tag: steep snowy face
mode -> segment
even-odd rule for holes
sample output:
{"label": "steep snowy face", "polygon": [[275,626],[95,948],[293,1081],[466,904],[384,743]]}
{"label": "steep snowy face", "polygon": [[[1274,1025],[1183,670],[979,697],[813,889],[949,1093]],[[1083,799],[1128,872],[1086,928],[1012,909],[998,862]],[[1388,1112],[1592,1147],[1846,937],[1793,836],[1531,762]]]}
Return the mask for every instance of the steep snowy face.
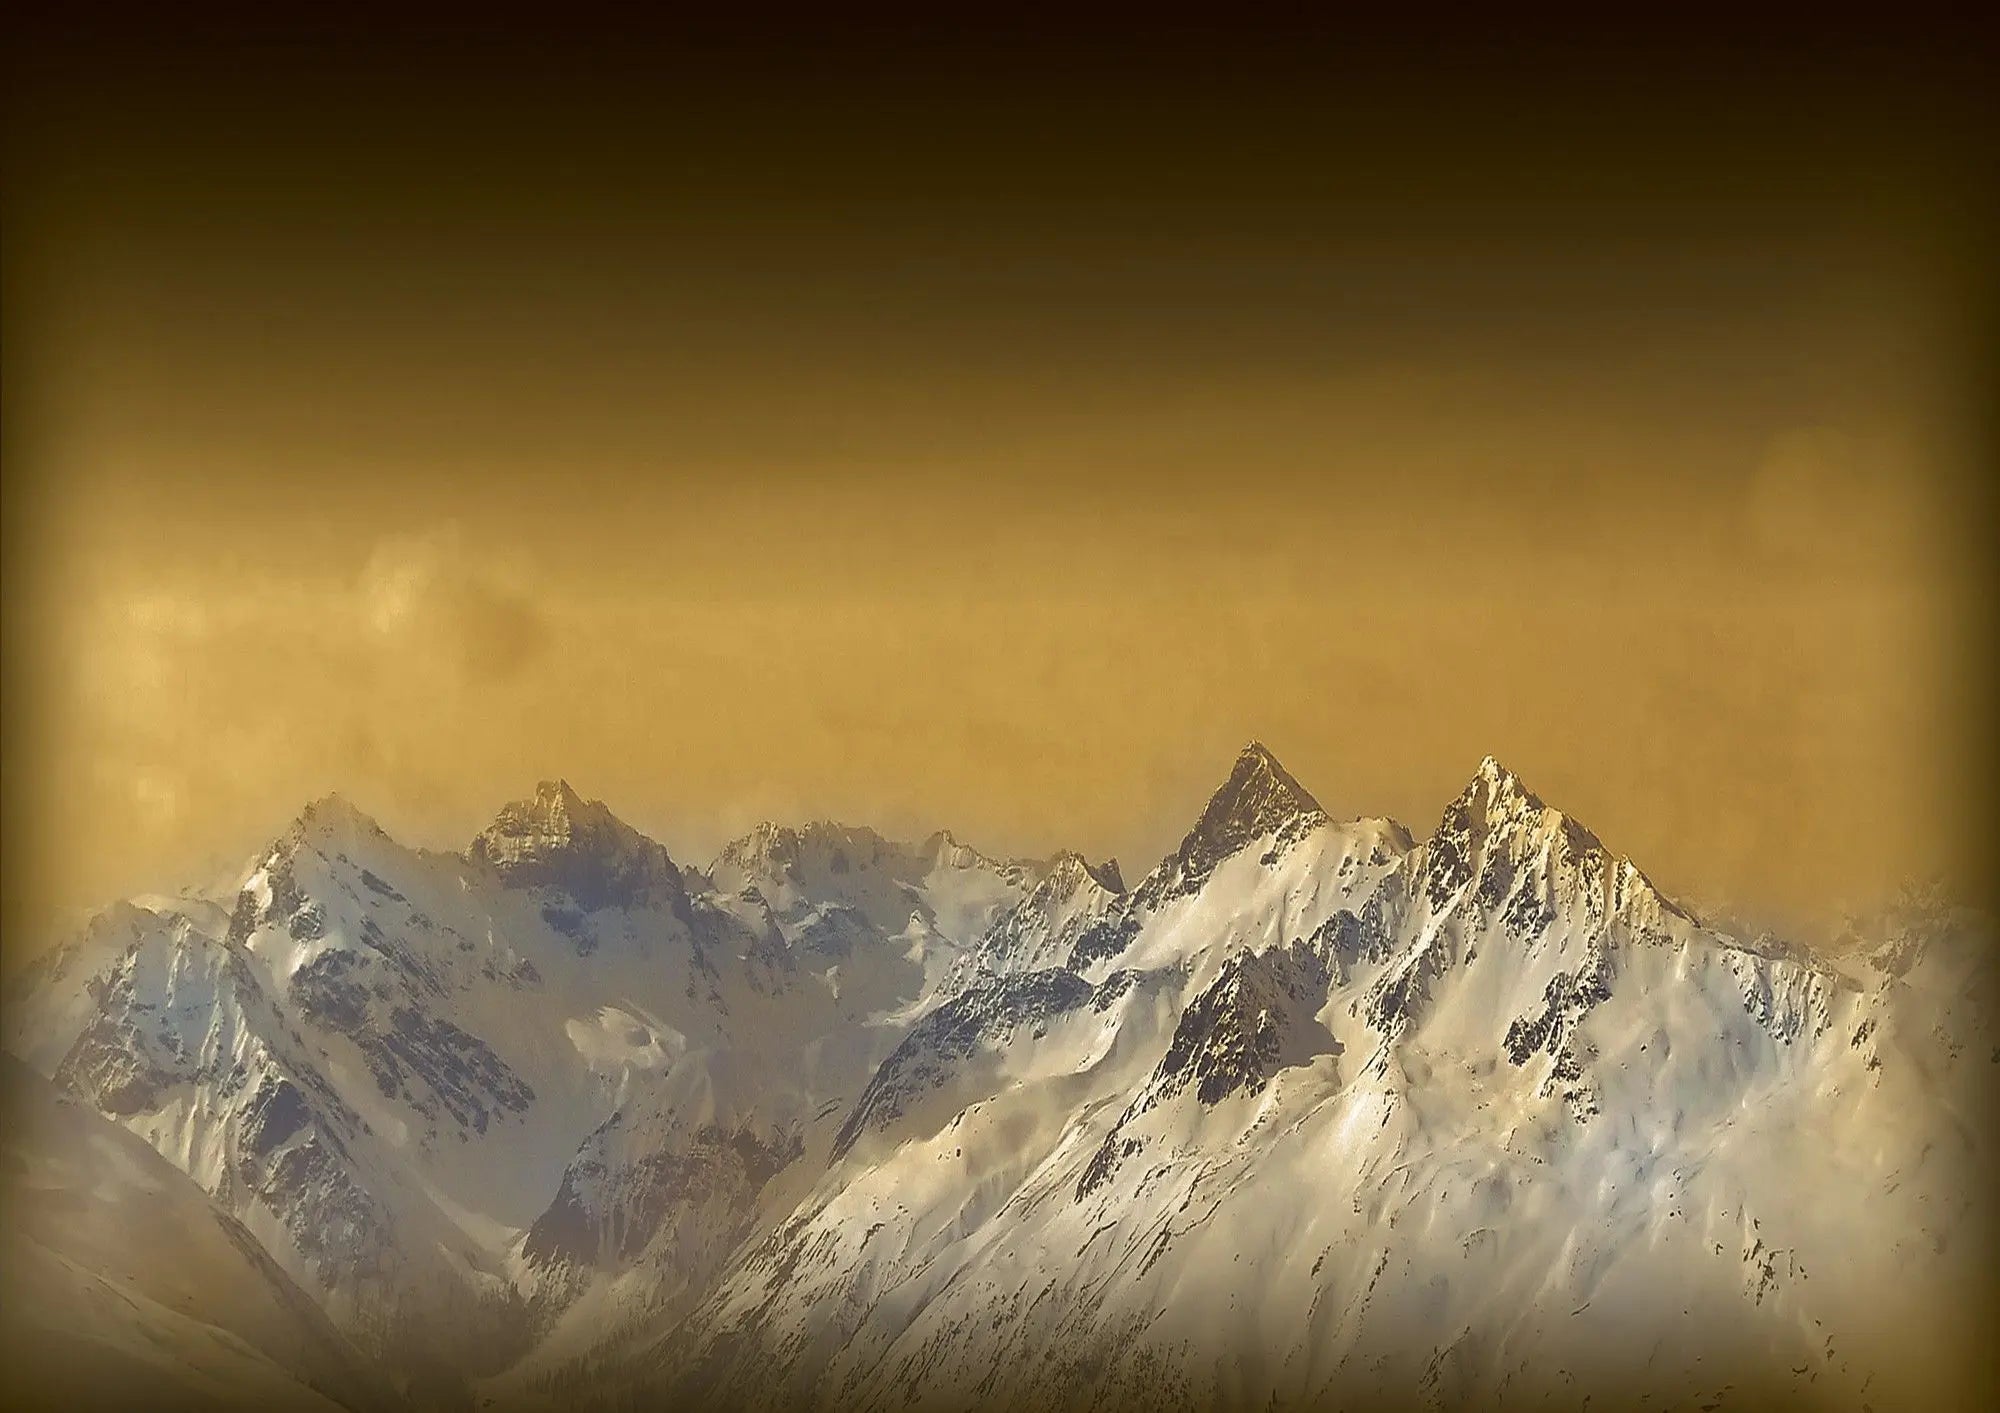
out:
{"label": "steep snowy face", "polygon": [[[1118,956],[1141,969],[1049,968],[979,978],[911,1030],[844,1122],[833,1165],[791,1218],[749,1249],[708,1299],[611,1381],[741,1403],[791,1399],[811,1407],[1008,1406],[1524,1405],[1632,1393],[1634,1373],[1665,1402],[1817,1397],[1928,1407],[1905,1378],[1913,1340],[1943,1367],[1974,1344],[1951,1311],[1981,1278],[1961,1252],[1985,1231],[1966,1194],[1992,1165],[1947,1113],[1976,1087],[1968,1043],[1894,1025],[1895,989],[1923,982],[1935,943],[1895,950],[1896,983],[1861,993],[1821,961],[1707,931],[1595,838],[1489,759],[1421,846],[1389,827],[1346,833],[1321,823],[1281,849],[1282,822],[1211,865],[1194,893],[1139,911]],[[1884,1310],[1877,1294],[1892,1281],[1924,1305],[1920,1319]],[[1652,1355],[1629,1350],[1634,1329],[1658,1337]],[[1187,878],[1178,851],[1155,877]]]}
{"label": "steep snowy face", "polygon": [[[1610,852],[1590,831],[1542,801],[1489,756],[1425,842],[1386,877],[1351,918],[1336,917],[1319,938],[1347,992],[1346,1018],[1364,1028],[1344,1034],[1379,1075],[1390,1075],[1408,1045],[1434,1045],[1459,1052],[1484,1045],[1486,1031],[1500,1021],[1503,1054],[1542,1097],[1558,1096],[1580,1122],[1597,1110],[1605,1044],[1595,1038],[1624,1009],[1675,1009],[1681,1024],[1726,1036],[1762,1062],[1780,1066],[1793,1042],[1814,1043],[1828,1032],[1851,987],[1821,961],[1769,944],[1753,947],[1708,930],[1657,891],[1634,865]],[[1657,1077],[1694,1095],[1709,1092],[1717,1070],[1684,1052]]]}
{"label": "steep snowy face", "polygon": [[1075,852],[1057,854],[1047,873],[1021,901],[997,918],[966,958],[968,968],[1006,974],[1066,964],[1079,937],[1111,913],[1126,890],[1115,859],[1094,866]]}
{"label": "steep snowy face", "polygon": [[475,1347],[507,1326],[507,1300],[479,1282],[480,1254],[410,1174],[409,1162],[344,1096],[328,1049],[262,980],[259,964],[242,943],[186,930],[148,938],[94,980],[92,1016],[54,1070],[55,1082],[142,1137],[249,1229],[289,1275],[318,1296],[337,1320],[359,1334],[370,1353],[407,1370],[477,1358]]}
{"label": "steep snowy face", "polygon": [[311,806],[248,875],[231,918],[228,939],[259,971],[292,1020],[306,1023],[336,1071],[351,1065],[368,1079],[367,1106],[420,1150],[522,1119],[536,1099],[536,1087],[457,1017],[470,1009],[468,992],[512,990],[541,978],[534,959],[517,951],[482,955],[448,885],[457,867],[406,852],[357,811],[329,811],[323,803]]}
{"label": "steep snowy face", "polygon": [[[709,1056],[748,1053],[766,1031],[796,1048],[844,1022],[821,989],[804,987],[783,944],[734,914],[687,898],[663,850],[558,787],[508,811],[473,859],[407,850],[341,800],[316,801],[247,868],[233,905],[214,934],[140,909],[110,917],[8,1013],[61,1081],[146,1138],[259,1234],[285,1267],[377,1355],[408,1372],[446,1356],[458,1377],[511,1350],[527,1315],[510,1275],[510,1248],[549,1206],[579,1149],[636,1085],[687,1064],[691,1083],[721,1087]],[[881,1052],[861,1045],[855,1088]]]}
{"label": "steep snowy face", "polygon": [[1593,928],[1613,919],[1641,934],[1662,935],[1675,924],[1692,924],[1687,914],[1664,899],[1633,863],[1610,854],[1591,831],[1544,803],[1490,755],[1482,760],[1470,783],[1448,808],[1414,863],[1422,879],[1422,898],[1435,916],[1466,899],[1468,886],[1478,906],[1500,909],[1507,926],[1519,936],[1536,933],[1560,916]]}
{"label": "steep snowy face", "polygon": [[[1092,1002],[1095,989],[1074,974],[1057,968],[1011,976],[986,978],[925,1015],[883,1063],[834,1139],[832,1158],[842,1159],[863,1135],[892,1126],[918,1104],[953,1085],[967,1062],[979,1055],[998,1061],[1018,1042],[1025,1046],[1046,1038],[1048,1024]],[[949,1105],[944,1112],[955,1112],[962,1104]]]}
{"label": "steep snowy face", "polygon": [[1229,775],[1176,850],[1164,859],[1134,888],[1050,929],[1026,918],[1012,950],[1100,977],[1113,968],[1142,968],[1197,962],[1212,970],[1229,951],[1268,946],[1316,927],[1332,909],[1371,887],[1412,848],[1409,833],[1393,820],[1372,817],[1335,823],[1263,746],[1253,742],[1240,753]]}
{"label": "steep snowy face", "polygon": [[192,931],[218,937],[226,926],[227,912],[208,900],[186,899],[152,908],[121,900],[95,913],[75,935],[66,939],[8,980],[3,1023],[5,1047],[44,1074],[52,1071],[90,1019],[95,1004],[91,985],[108,974],[120,959],[152,940],[176,938]]}
{"label": "steep snowy face", "polygon": [[543,781],[531,797],[508,804],[470,846],[467,856],[489,868],[508,886],[559,890],[586,913],[609,907],[630,908],[655,895],[685,919],[688,910],[682,877],[664,848],[616,818],[602,802],[582,800],[565,781]]}
{"label": "steep snowy face", "polygon": [[[1937,1152],[1950,1152],[1969,1136],[1963,1127],[1948,1136],[1924,1131],[1935,1121],[1927,1085],[1956,1096],[1962,1115],[1992,1114],[2000,1100],[2000,950],[1990,918],[1949,901],[1935,884],[1909,886],[1897,900],[1872,915],[1851,920],[1848,936],[1856,945],[1844,960],[1858,976],[1861,991],[1856,1010],[1843,1025],[1852,1056],[1864,1067],[1871,1091],[1881,1096],[1878,1130],[1900,1129]],[[1937,1194],[1945,1209],[1958,1200],[1955,1194]],[[1941,1165],[1932,1164],[1933,1181]]]}

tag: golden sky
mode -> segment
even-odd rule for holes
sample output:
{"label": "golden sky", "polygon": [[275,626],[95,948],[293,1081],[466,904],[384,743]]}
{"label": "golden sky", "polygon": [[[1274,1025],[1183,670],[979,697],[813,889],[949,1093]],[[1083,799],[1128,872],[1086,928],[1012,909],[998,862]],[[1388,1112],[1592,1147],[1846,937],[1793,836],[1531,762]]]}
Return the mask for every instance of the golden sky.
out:
{"label": "golden sky", "polygon": [[455,846],[539,777],[562,775],[694,861],[761,817],[834,817],[914,834],[940,825],[991,851],[1115,853],[1135,878],[1178,838],[1245,739],[1264,739],[1335,814],[1394,813],[1422,834],[1488,751],[1677,893],[1807,927],[1966,856],[1986,744],[1970,727],[1984,690],[1977,425],[1970,412],[1968,271],[1954,169],[1894,85],[1850,113],[1746,86],[1707,102],[1693,131],[1610,85],[1558,103],[1494,85],[1469,123],[1384,87],[1334,100],[1308,82],[1123,90],[1090,83],[871,86],[559,84],[486,106],[371,68],[367,85],[334,65],[242,87],[66,81],[28,92],[8,201],[7,944],[16,951],[49,911],[229,871],[316,794],[337,788],[412,842]]}

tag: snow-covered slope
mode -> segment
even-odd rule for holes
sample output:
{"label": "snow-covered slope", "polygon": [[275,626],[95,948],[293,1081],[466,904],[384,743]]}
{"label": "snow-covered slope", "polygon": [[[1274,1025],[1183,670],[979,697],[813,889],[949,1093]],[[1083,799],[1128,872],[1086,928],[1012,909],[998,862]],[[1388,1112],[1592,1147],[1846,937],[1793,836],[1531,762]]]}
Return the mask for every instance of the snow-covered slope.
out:
{"label": "snow-covered slope", "polygon": [[535,1350],[486,1395],[509,1399],[574,1381],[574,1363],[612,1332],[670,1319],[705,1294],[725,1259],[784,1216],[825,1162],[843,1117],[975,937],[1037,884],[1047,867],[1033,861],[994,860],[940,832],[918,845],[899,844],[864,828],[817,823],[798,828],[767,824],[729,845],[695,880],[694,910],[726,921],[777,960],[771,984],[735,1005],[725,1038],[688,1045],[621,1095],[620,1105],[584,1143],[519,1249],[520,1278],[543,1316]]}
{"label": "snow-covered slope", "polygon": [[1865,920],[1839,959],[1713,930],[1489,757],[1421,842],[1391,819],[1336,819],[1263,746],[1248,746],[1174,851],[1129,889],[1114,863],[994,860],[942,833],[911,846],[847,825],[761,826],[697,870],[557,780],[504,807],[461,855],[406,849],[337,797],[317,802],[248,864],[231,895],[118,904],[8,988],[6,1044],[193,1178],[350,1337],[424,1402],[850,1407],[1497,1406],[1754,1406],[1789,1398],[1854,1408],[1927,1407],[1964,1388],[1988,1286],[1995,965],[1990,924],[1923,894]]}
{"label": "snow-covered slope", "polygon": [[1126,889],[1115,859],[1094,866],[1078,853],[1064,852],[1052,860],[1047,874],[1020,901],[996,918],[962,960],[962,970],[967,976],[982,970],[1008,974],[1064,964],[1074,951],[1078,939],[1118,910]]}
{"label": "snow-covered slope", "polygon": [[308,1296],[286,1277],[247,1231],[138,1138],[65,1096],[15,1059],[0,1059],[6,1117],[4,1304],[0,1302],[9,1406],[194,1408],[375,1409],[401,1402]]}
{"label": "snow-covered slope", "polygon": [[[915,847],[886,840],[871,829],[820,822],[797,828],[768,823],[726,846],[707,874],[714,890],[764,909],[786,942],[845,995],[873,997],[891,1006],[933,994],[941,979],[1001,915],[1016,907],[1045,881],[1052,865],[1035,860],[993,860],[941,831]],[[887,951],[871,944],[881,937],[897,938],[901,950]]]}
{"label": "snow-covered slope", "polygon": [[[1957,1082],[1910,1046],[1887,1058],[1868,1049],[1870,1009],[1892,1004],[1807,956],[1743,947],[1705,930],[1593,837],[1488,759],[1424,843],[1402,853],[1391,827],[1332,828],[1249,752],[1187,842],[1122,906],[1118,946],[966,994],[913,1031],[846,1124],[855,1148],[687,1320],[623,1359],[630,1387],[733,1405],[778,1399],[828,1407],[1573,1406],[1579,1402],[1759,1406],[1774,1399],[1917,1407],[1961,1385],[1984,1287],[1983,1136],[1937,1097]],[[1247,777],[1260,804],[1244,829],[1216,828]],[[1310,869],[1288,862],[1323,835]]]}
{"label": "snow-covered slope", "polygon": [[[249,865],[227,904],[115,905],[9,989],[8,1044],[136,1133],[218,1199],[370,1351],[410,1377],[451,1381],[498,1372],[603,1278],[618,1277],[650,1309],[672,1289],[696,1289],[755,1215],[762,1186],[815,1142],[823,1155],[843,1112],[966,940],[1034,884],[1037,866],[991,862],[942,835],[913,849],[849,829],[852,864],[822,843],[835,826],[754,835],[794,846],[730,852],[778,906],[737,878],[725,892],[559,780],[504,808],[461,856],[406,849],[337,796],[315,802]],[[831,946],[825,918],[845,928]]]}
{"label": "snow-covered slope", "polygon": [[211,899],[187,899],[116,902],[88,919],[75,935],[41,955],[8,981],[0,1027],[6,1049],[45,1074],[52,1070],[89,1022],[95,1006],[90,984],[107,973],[127,951],[152,938],[170,939],[181,933],[219,937],[227,925],[228,909]]}

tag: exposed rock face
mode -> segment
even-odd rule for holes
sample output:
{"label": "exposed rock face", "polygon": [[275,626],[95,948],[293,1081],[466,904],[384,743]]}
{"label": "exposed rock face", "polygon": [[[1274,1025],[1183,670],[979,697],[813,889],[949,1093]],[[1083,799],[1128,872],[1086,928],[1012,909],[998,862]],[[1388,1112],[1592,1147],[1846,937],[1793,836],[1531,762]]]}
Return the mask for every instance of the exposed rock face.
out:
{"label": "exposed rock face", "polygon": [[882,1064],[834,1139],[832,1156],[836,1161],[845,1156],[863,1134],[894,1122],[921,1097],[952,1079],[958,1063],[973,1055],[982,1044],[1022,1037],[1031,1042],[1035,1029],[1054,1017],[1089,1004],[1095,988],[1069,971],[1050,969],[1011,976],[986,978],[925,1016]]}
{"label": "exposed rock face", "polygon": [[1235,1093],[1261,1090],[1281,1065],[1302,1064],[1313,1054],[1336,1052],[1337,1046],[1324,1031],[1300,1044],[1297,1032],[1326,999],[1329,976],[1323,956],[1309,945],[1295,944],[1290,948],[1232,955],[1215,981],[1188,1004],[1141,1104],[1142,1109],[1191,1087],[1202,1106],[1212,1106]]}
{"label": "exposed rock face", "polygon": [[294,1272],[317,1288],[337,1288],[375,1274],[386,1261],[399,1260],[396,1225],[370,1188],[368,1162],[354,1151],[363,1138],[363,1122],[304,1048],[241,950],[191,933],[172,941],[138,949],[123,959],[98,990],[96,1013],[55,1071],[57,1086],[88,1098],[100,1112],[145,1128],[164,1123],[184,1145],[170,1155],[219,1199],[245,1213],[258,1208],[285,1232],[300,1264]]}
{"label": "exposed rock face", "polygon": [[1079,854],[1066,852],[1055,857],[1045,877],[1017,904],[995,921],[971,952],[970,959],[977,967],[1000,973],[1028,971],[1067,963],[1080,941],[1116,910],[1125,889],[1115,861],[1093,866]]}
{"label": "exposed rock face", "polygon": [[1131,1121],[1153,1108],[1186,1093],[1205,1110],[1237,1095],[1258,1095],[1280,1070],[1308,1063],[1316,1056],[1340,1054],[1341,1044],[1313,1017],[1327,999],[1331,975],[1323,948],[1301,941],[1287,947],[1236,953],[1225,961],[1218,976],[1185,1006],[1158,1066],[1078,1178],[1076,1192],[1080,1200],[1110,1180],[1119,1162],[1140,1152],[1147,1144],[1130,1131]]}
{"label": "exposed rock face", "polygon": [[1169,895],[1196,892],[1218,863],[1266,835],[1275,835],[1281,846],[1328,819],[1320,805],[1260,743],[1252,742],[1241,751],[1228,778],[1212,797],[1197,822],[1159,876],[1158,890]]}
{"label": "exposed rock face", "polygon": [[[354,1044],[383,1096],[401,1100],[429,1120],[447,1119],[483,1134],[495,1113],[522,1114],[535,1099],[534,1091],[483,1042],[440,1013],[453,992],[443,967],[403,936],[389,934],[372,914],[364,919],[356,947],[326,941],[325,904],[306,897],[295,877],[303,841],[289,838],[274,851],[261,872],[262,890],[241,892],[229,933],[239,947],[260,929],[281,928],[292,941],[308,945],[285,986],[287,998],[299,1016]],[[365,866],[357,874],[363,891],[388,903],[399,904],[418,928],[428,925],[403,894]]]}
{"label": "exposed rock face", "polygon": [[527,1262],[543,1271],[573,1274],[618,1267],[635,1259],[666,1232],[672,1237],[678,1265],[715,1264],[737,1244],[765,1185],[802,1153],[800,1141],[710,1123],[699,1125],[684,1146],[655,1148],[620,1109],[595,1131],[566,1169],[554,1201],[529,1230],[522,1249]]}
{"label": "exposed rock face", "polygon": [[1667,916],[1691,922],[1685,913],[1662,897],[1631,863],[1613,857],[1590,831],[1545,804],[1489,755],[1459,797],[1447,808],[1437,829],[1424,846],[1423,896],[1435,913],[1461,898],[1489,912],[1497,910],[1516,937],[1535,936],[1560,915],[1573,913],[1592,926],[1601,926],[1614,917],[1630,929],[1652,935],[1659,933]]}
{"label": "exposed rock face", "polygon": [[1275,863],[1299,842],[1330,823],[1322,807],[1261,744],[1253,741],[1241,750],[1229,774],[1177,849],[1135,887],[1080,925],[1069,949],[1069,965],[1083,970],[1120,957],[1153,915],[1177,901],[1200,893],[1220,863],[1267,839],[1264,862]]}
{"label": "exposed rock face", "polygon": [[617,819],[601,802],[582,800],[565,781],[543,781],[530,798],[510,803],[473,841],[468,856],[492,869],[510,887],[557,889],[586,913],[609,907],[631,908],[655,892],[685,918],[689,907],[683,879],[664,848]]}

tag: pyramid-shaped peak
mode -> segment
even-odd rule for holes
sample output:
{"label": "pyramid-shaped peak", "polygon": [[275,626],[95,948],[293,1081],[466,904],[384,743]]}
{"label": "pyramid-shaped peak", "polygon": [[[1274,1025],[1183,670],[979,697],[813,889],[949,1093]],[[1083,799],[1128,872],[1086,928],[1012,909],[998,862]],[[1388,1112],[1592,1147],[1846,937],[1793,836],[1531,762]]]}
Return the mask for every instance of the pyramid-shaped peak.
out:
{"label": "pyramid-shaped peak", "polygon": [[585,800],[564,778],[539,780],[532,795],[523,800],[514,802],[506,808],[519,810],[546,821],[582,820],[598,813],[610,818],[610,812],[602,803]]}
{"label": "pyramid-shaped peak", "polygon": [[1253,762],[1265,769],[1282,772],[1284,768],[1267,746],[1257,739],[1252,739],[1244,745],[1238,754],[1237,763],[1240,768],[1246,762]]}
{"label": "pyramid-shaped peak", "polygon": [[1531,791],[1517,775],[1491,754],[1484,756],[1459,798],[1461,802],[1475,807],[1485,816],[1509,816],[1541,812],[1545,807],[1541,799]]}
{"label": "pyramid-shaped peak", "polygon": [[1227,779],[1211,798],[1198,821],[1168,862],[1185,885],[1205,878],[1215,864],[1262,837],[1300,829],[1327,818],[1316,800],[1261,743],[1253,741],[1240,752]]}
{"label": "pyramid-shaped peak", "polygon": [[1548,805],[1515,774],[1490,754],[1484,757],[1465,787],[1446,809],[1438,832],[1466,837],[1506,834],[1542,835],[1561,833],[1572,856],[1605,851],[1602,842],[1588,827],[1559,809]]}
{"label": "pyramid-shaped peak", "polygon": [[1559,810],[1551,808],[1493,755],[1485,756],[1465,786],[1446,807],[1437,832],[1467,838],[1557,830],[1567,835],[1576,853],[1602,848],[1595,835]]}
{"label": "pyramid-shaped peak", "polygon": [[1301,814],[1324,813],[1319,803],[1261,742],[1253,740],[1240,751],[1228,778],[1212,798],[1203,816],[1203,824],[1257,826],[1259,831],[1279,828]]}

